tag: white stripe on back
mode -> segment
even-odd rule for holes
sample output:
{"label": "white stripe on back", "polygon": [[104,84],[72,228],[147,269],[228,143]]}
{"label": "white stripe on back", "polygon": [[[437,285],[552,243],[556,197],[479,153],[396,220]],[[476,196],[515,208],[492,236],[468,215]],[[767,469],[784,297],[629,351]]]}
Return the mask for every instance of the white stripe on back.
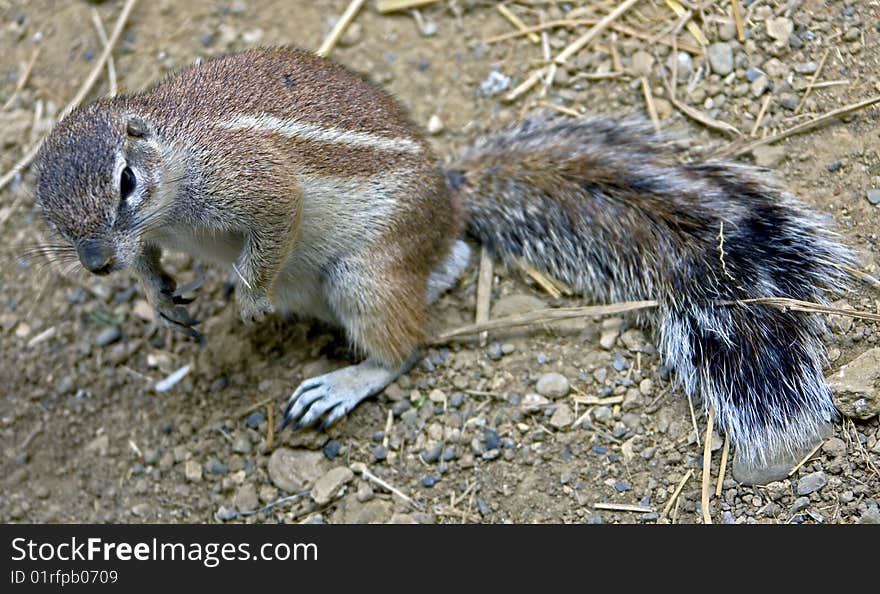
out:
{"label": "white stripe on back", "polygon": [[348,131],[330,127],[324,127],[291,119],[284,119],[264,114],[257,116],[246,115],[219,122],[217,125],[223,128],[234,130],[253,130],[263,132],[273,132],[296,138],[301,138],[305,140],[341,144],[357,147],[364,147],[397,152],[419,153],[423,151],[421,145],[411,139],[401,138],[394,139],[363,132]]}

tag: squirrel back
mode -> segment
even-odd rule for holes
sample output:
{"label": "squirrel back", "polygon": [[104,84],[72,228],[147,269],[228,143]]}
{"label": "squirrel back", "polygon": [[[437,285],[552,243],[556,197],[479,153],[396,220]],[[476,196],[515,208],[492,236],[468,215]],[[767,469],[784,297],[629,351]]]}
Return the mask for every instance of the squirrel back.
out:
{"label": "squirrel back", "polygon": [[852,255],[819,218],[782,191],[763,181],[754,168],[719,162],[677,162],[675,150],[641,124],[623,123],[599,117],[575,120],[540,116],[477,144],[449,166],[446,179],[463,200],[470,232],[508,261],[521,258],[597,302],[656,299],[660,306],[639,317],[653,327],[663,363],[674,370],[687,395],[701,396],[706,410],[711,406],[742,460],[749,465],[767,465],[813,444],[836,413],[823,371],[826,356],[823,320],[817,315],[742,302],[751,298],[780,297],[823,303],[846,286],[843,265],[852,263]]}

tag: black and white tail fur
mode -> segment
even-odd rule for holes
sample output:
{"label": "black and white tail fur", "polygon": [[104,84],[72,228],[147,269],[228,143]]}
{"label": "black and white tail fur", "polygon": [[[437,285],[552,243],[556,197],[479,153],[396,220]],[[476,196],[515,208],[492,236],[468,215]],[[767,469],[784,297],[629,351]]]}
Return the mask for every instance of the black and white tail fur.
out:
{"label": "black and white tail fur", "polygon": [[602,302],[655,299],[661,304],[641,319],[653,326],[663,362],[674,370],[687,395],[701,396],[706,410],[710,404],[745,464],[763,466],[815,443],[836,412],[823,372],[826,350],[821,338],[826,326],[819,316],[762,305],[730,304],[734,300],[777,296],[824,303],[846,286],[842,266],[852,263],[852,255],[818,217],[804,208],[794,198],[759,178],[757,169],[721,162],[679,163],[674,149],[640,124],[624,124],[606,119],[562,120],[540,115],[505,133],[482,141],[450,166],[447,176],[451,187],[462,196],[471,232],[505,259],[521,258],[573,287],[588,298]]}

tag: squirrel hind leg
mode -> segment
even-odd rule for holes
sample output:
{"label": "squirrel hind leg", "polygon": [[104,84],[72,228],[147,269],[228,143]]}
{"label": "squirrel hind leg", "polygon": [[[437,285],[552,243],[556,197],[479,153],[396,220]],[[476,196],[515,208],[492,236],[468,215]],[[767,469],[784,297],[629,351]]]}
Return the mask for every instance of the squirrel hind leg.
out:
{"label": "squirrel hind leg", "polygon": [[427,300],[428,304],[436,302],[440,295],[453,287],[469,265],[471,253],[471,248],[463,240],[456,240],[446,259],[431,274],[428,279]]}

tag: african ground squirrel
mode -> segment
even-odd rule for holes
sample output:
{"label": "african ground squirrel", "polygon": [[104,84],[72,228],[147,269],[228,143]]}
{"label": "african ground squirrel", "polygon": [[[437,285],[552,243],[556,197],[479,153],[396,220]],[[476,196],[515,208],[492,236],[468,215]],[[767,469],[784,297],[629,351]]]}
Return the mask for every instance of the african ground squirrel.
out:
{"label": "african ground squirrel", "polygon": [[366,356],[364,362],[304,381],[291,396],[284,419],[299,426],[333,423],[410,368],[426,335],[429,305],[466,268],[470,249],[459,239],[466,230],[505,260],[521,259],[598,302],[657,299],[659,307],[639,317],[653,328],[663,362],[673,369],[686,394],[702,397],[746,462],[761,466],[813,443],[836,412],[824,376],[823,321],[814,315],[731,301],[759,297],[785,297],[824,303],[845,284],[841,266],[853,259],[818,217],[744,167],[720,162],[681,163],[675,151],[643,126],[601,118],[567,119],[539,116],[477,144],[444,170],[424,136],[394,98],[336,63],[296,49],[260,49],[206,61],[178,72],[148,91],[99,101],[74,111],[57,125],[39,151],[37,196],[47,218],[87,269],[99,275],[130,267],[139,276],[149,301],[168,325],[188,332],[192,321],[160,264],[161,249],[170,248],[234,267],[239,280],[236,293],[241,316],[250,322],[276,310],[314,317],[344,327],[353,347]]}

